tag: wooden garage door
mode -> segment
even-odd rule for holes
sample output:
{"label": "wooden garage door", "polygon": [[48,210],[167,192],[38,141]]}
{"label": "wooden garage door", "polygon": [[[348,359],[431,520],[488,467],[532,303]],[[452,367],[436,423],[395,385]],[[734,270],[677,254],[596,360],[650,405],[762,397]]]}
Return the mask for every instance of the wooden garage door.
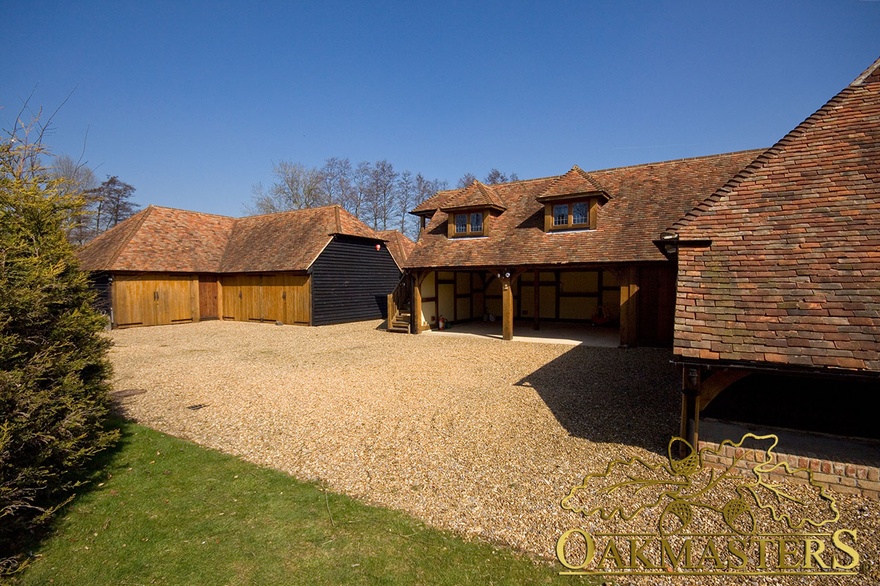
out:
{"label": "wooden garage door", "polygon": [[198,321],[198,279],[190,276],[158,275],[144,275],[134,276],[116,275],[113,282],[113,319],[118,327],[159,325]]}
{"label": "wooden garage door", "polygon": [[243,321],[279,321],[286,324],[310,324],[310,308],[309,275],[299,275],[281,274],[279,275],[238,275],[221,277],[224,319]]}

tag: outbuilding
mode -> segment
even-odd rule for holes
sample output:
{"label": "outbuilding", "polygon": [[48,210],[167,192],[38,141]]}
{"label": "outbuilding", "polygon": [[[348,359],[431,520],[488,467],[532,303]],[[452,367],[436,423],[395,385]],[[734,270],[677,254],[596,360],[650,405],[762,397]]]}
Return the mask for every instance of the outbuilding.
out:
{"label": "outbuilding", "polygon": [[89,242],[78,254],[83,268],[91,273],[114,328],[194,322],[209,319],[320,325],[383,318],[387,307],[386,297],[400,281],[399,256],[407,250],[395,238],[393,244],[338,205],[241,218],[234,218],[170,208],[151,206]]}

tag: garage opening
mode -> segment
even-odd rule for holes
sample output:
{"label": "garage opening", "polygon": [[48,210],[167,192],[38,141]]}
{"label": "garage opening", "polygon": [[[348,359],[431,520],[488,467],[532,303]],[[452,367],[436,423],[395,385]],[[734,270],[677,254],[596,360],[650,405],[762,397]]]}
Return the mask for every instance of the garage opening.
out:
{"label": "garage opening", "polygon": [[880,427],[877,423],[877,413],[872,400],[880,390],[877,382],[842,378],[823,378],[765,373],[754,373],[731,385],[710,403],[702,413],[702,417],[728,421],[850,437],[880,440]]}

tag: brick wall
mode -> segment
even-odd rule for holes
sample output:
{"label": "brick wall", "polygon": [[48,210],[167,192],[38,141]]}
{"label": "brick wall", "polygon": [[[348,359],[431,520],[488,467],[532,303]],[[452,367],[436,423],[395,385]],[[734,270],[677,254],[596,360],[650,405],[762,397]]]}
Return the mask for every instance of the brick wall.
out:
{"label": "brick wall", "polygon": [[[775,454],[778,463],[787,462],[789,466],[811,471],[814,482],[824,484],[834,492],[841,494],[856,494],[876,500],[880,500],[880,468],[870,465],[836,462],[817,458],[783,454]],[[763,462],[766,451],[724,446],[718,454],[705,454],[704,461],[707,465],[723,468],[728,468],[736,462],[736,468],[743,472],[750,472],[756,462]],[[718,444],[700,441],[699,450],[706,448],[718,451]]]}

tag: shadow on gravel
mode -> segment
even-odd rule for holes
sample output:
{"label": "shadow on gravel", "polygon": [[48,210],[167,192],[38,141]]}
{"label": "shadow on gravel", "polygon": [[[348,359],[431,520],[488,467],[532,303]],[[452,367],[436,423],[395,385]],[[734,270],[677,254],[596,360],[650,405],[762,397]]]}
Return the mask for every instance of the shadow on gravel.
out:
{"label": "shadow on gravel", "polygon": [[577,346],[519,381],[517,385],[533,388],[570,435],[601,443],[616,443],[641,447],[665,456],[669,438],[679,433],[680,395],[677,370],[671,363],[672,356],[671,349],[647,348],[618,349]]}

